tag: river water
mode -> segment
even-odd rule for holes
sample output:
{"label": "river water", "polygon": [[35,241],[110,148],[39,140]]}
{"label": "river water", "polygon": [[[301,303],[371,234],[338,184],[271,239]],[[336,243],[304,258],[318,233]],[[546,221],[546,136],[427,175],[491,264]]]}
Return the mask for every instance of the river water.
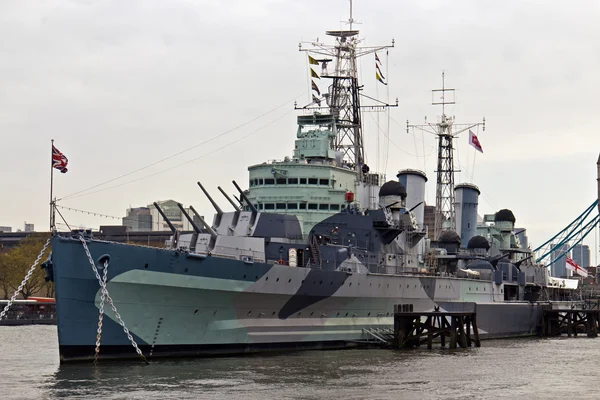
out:
{"label": "river water", "polygon": [[155,361],[148,367],[141,362],[86,364],[59,366],[56,331],[55,326],[26,326],[22,327],[0,327],[0,399],[44,399],[67,398],[106,399],[405,399],[557,399],[561,398],[598,399],[597,384],[600,377],[598,362],[600,354],[600,339],[576,338],[500,340],[482,342],[482,347],[462,350],[412,350],[408,351],[372,350],[315,351],[234,357]]}

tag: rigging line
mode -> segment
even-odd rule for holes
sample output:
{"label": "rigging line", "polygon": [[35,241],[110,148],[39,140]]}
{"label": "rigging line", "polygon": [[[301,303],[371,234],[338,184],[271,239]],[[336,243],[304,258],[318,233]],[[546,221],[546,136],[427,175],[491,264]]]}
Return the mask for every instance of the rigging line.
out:
{"label": "rigging line", "polygon": [[[118,217],[89,211],[77,209],[60,205],[56,205],[57,208],[59,208],[70,211],[78,212],[84,214],[90,215],[96,217],[100,217],[109,218],[117,220],[127,219],[128,221],[137,222],[149,222],[140,219],[136,219],[129,217]],[[160,226],[160,222],[158,221],[156,222],[151,222],[152,225],[155,225]]]}
{"label": "rigging line", "polygon": [[[389,142],[393,145],[398,149],[409,156],[419,158],[424,156],[415,155],[408,152],[404,150],[393,142],[391,139],[391,137],[388,137]],[[379,125],[377,125],[378,130],[381,130],[383,133],[383,131]],[[427,155],[431,155],[433,153],[434,149],[432,149],[432,151]],[[374,121],[376,122],[373,117],[372,114],[369,114]]]}
{"label": "rigging line", "polygon": [[195,158],[182,163],[176,165],[166,169],[161,170],[152,174],[148,175],[138,178],[119,184],[100,189],[93,192],[83,193],[76,196],[73,196],[68,199],[69,200],[97,193],[119,187],[149,178],[188,164],[196,161],[202,158],[215,153],[221,150],[247,138],[278,121],[289,114],[295,110],[292,109],[282,115],[274,120],[265,125],[234,141],[224,145],[219,148]]}
{"label": "rigging line", "polygon": [[291,101],[296,99],[299,97],[304,95],[304,93],[284,102],[279,105],[260,115],[244,122],[237,126],[219,134],[207,140],[186,149],[167,157],[130,172],[123,174],[111,179],[63,197],[57,200],[62,200],[70,198],[98,187],[115,181],[122,178],[133,174],[156,165],[180,155],[228,134],[253,122],[273,112],[286,105]]}
{"label": "rigging line", "polygon": [[[390,121],[390,117],[391,111],[389,107],[387,107],[387,123],[386,136],[387,142],[385,148],[385,166],[384,171],[387,171],[388,164],[389,158],[389,151]],[[389,50],[386,49],[386,72],[388,79],[388,85],[386,85],[386,102],[389,104],[390,97],[389,78],[390,77],[389,72]]]}

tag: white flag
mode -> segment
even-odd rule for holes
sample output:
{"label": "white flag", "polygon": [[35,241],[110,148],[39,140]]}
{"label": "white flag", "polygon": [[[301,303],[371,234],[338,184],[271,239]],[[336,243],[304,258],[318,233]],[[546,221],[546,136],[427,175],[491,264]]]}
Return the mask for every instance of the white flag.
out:
{"label": "white flag", "polygon": [[585,278],[589,276],[586,270],[578,265],[573,259],[567,256],[566,257],[566,268],[573,271],[579,275]]}

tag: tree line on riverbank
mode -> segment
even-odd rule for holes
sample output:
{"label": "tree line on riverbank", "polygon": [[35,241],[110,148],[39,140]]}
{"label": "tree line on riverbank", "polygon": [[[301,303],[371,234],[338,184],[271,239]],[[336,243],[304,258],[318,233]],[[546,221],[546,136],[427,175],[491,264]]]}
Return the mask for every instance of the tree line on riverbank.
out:
{"label": "tree line on riverbank", "polygon": [[[50,235],[49,233],[36,233],[20,241],[18,245],[4,253],[0,253],[0,299],[9,299],[19,286],[39,254]],[[38,265],[35,269],[31,277],[20,292],[19,297],[26,299],[31,296],[35,296],[54,297],[54,285],[50,282],[45,282],[45,271],[41,269],[39,265],[46,260],[51,250],[48,247],[42,256]]]}

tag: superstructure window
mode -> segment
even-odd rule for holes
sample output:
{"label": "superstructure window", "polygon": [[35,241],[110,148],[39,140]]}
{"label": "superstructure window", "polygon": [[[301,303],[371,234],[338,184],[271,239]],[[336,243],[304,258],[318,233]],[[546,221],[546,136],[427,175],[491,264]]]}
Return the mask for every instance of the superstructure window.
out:
{"label": "superstructure window", "polygon": [[329,179],[320,179],[319,182],[320,185],[329,185]]}
{"label": "superstructure window", "polygon": [[329,210],[329,205],[327,204],[319,204],[319,210]]}
{"label": "superstructure window", "polygon": [[254,180],[250,180],[249,185],[251,187],[253,187],[255,183],[255,181]]}
{"label": "superstructure window", "polygon": [[263,185],[263,180],[261,177],[259,180],[258,178],[258,183],[259,185]]}
{"label": "superstructure window", "polygon": [[305,204],[307,203],[300,203],[299,205],[299,209],[301,210],[305,210],[307,205]]}
{"label": "superstructure window", "polygon": [[288,184],[292,185],[293,184],[298,184],[298,178],[288,178]]}
{"label": "superstructure window", "polygon": [[278,178],[276,181],[277,184],[280,185],[285,185],[287,183],[287,179],[285,178]]}
{"label": "superstructure window", "polygon": [[271,210],[275,209],[275,205],[272,203],[265,203],[264,205],[264,209],[269,210]]}
{"label": "superstructure window", "polygon": [[299,179],[300,183],[301,184],[307,184],[307,179],[305,178],[301,178]]}
{"label": "superstructure window", "polygon": [[281,210],[285,210],[286,208],[286,204],[284,203],[276,203],[276,209]]}
{"label": "superstructure window", "polygon": [[258,209],[263,209],[264,205],[261,203],[259,204],[258,205]]}
{"label": "superstructure window", "polygon": [[298,204],[296,203],[287,203],[287,209],[289,210],[293,209],[294,210],[298,208]]}
{"label": "superstructure window", "polygon": [[337,204],[331,204],[330,206],[330,210],[336,210],[336,211],[340,209],[340,206]]}
{"label": "superstructure window", "polygon": [[314,185],[318,184],[318,179],[316,178],[309,178],[308,180],[308,184],[314,184]]}
{"label": "superstructure window", "polygon": [[316,204],[311,204],[313,203],[309,204],[308,205],[308,209],[311,210],[316,210],[318,209],[318,205]]}
{"label": "superstructure window", "polygon": [[264,179],[264,184],[267,185],[274,185],[275,181],[275,180],[271,178],[268,178]]}

